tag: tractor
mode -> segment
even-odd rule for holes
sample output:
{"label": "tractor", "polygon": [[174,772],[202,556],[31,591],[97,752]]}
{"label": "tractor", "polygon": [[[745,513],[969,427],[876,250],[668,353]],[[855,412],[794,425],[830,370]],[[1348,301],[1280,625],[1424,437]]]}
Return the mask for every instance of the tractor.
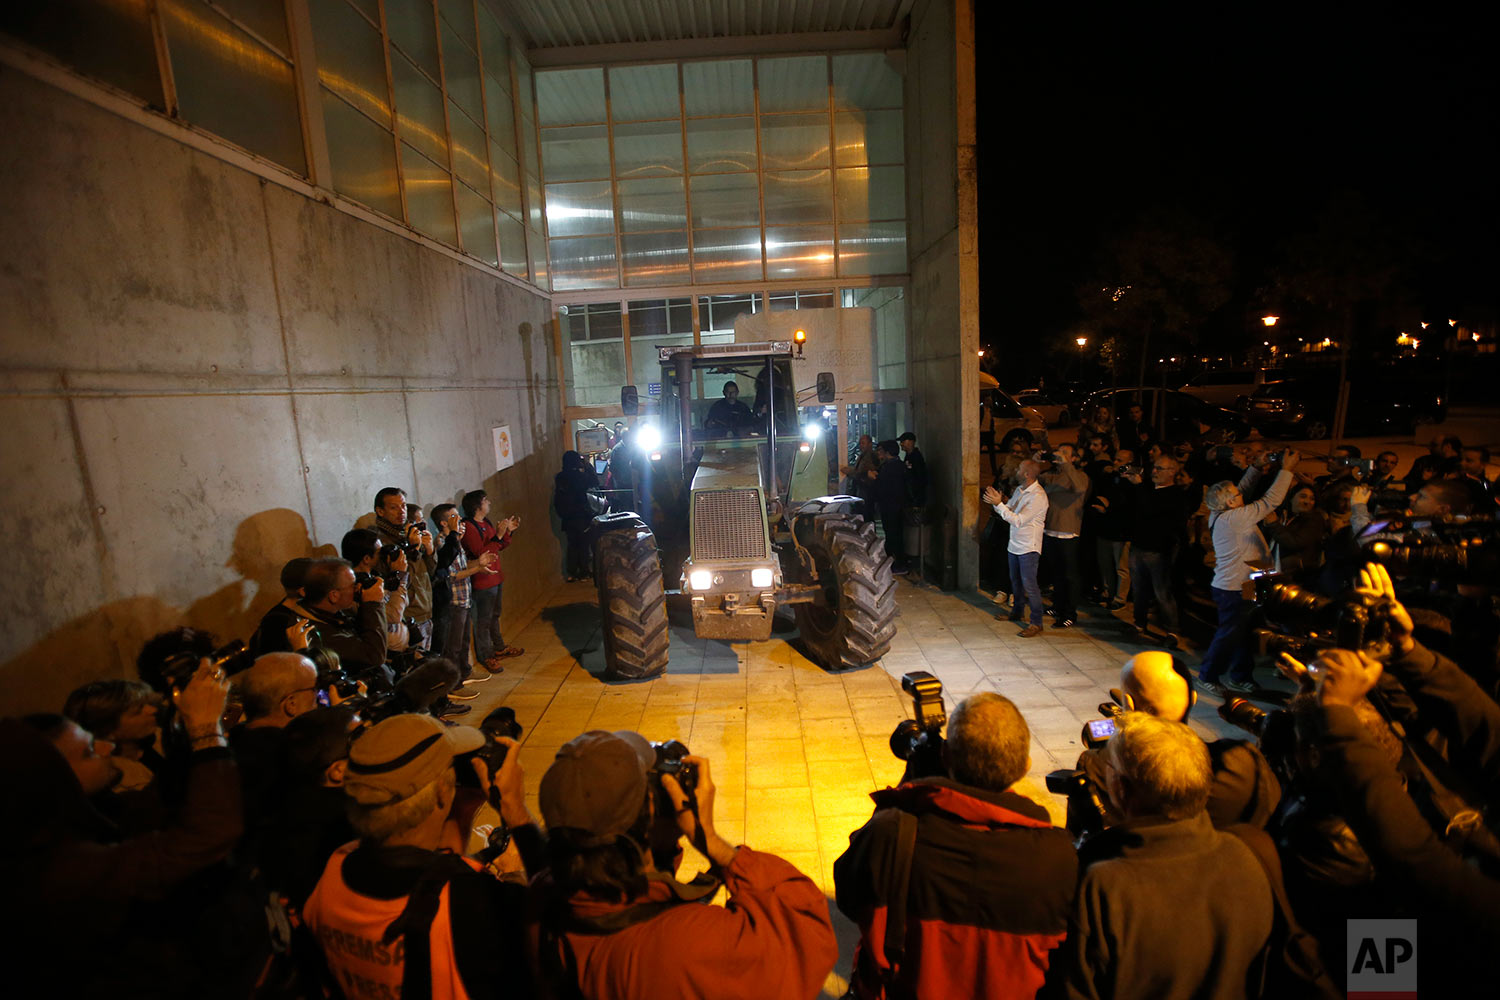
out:
{"label": "tractor", "polygon": [[[816,417],[801,420],[794,379],[801,343],[780,341],[658,348],[662,380],[649,388],[660,400],[654,414],[632,427],[630,441],[637,510],[599,515],[590,529],[608,676],[628,680],[662,674],[668,663],[667,594],[673,588],[689,601],[695,634],[713,639],[768,640],[778,608],[791,605],[807,654],[826,669],[839,670],[869,665],[887,652],[895,632],[895,589],[891,562],[871,522],[858,515],[859,498],[828,493],[837,434]],[[816,401],[831,404],[835,395],[834,375],[824,371],[816,377]],[[621,407],[628,416],[641,412],[637,387],[622,388]]]}

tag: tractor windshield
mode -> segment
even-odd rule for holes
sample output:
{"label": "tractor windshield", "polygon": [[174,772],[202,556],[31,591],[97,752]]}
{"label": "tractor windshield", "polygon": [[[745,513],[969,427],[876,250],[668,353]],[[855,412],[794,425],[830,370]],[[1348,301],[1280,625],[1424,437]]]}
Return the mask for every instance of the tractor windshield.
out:
{"label": "tractor windshield", "polygon": [[[789,359],[760,358],[725,358],[696,359],[688,389],[688,410],[692,440],[698,442],[738,438],[760,438],[768,436],[773,415],[777,435],[796,433],[797,423],[792,367]],[[670,441],[675,436],[682,411],[674,364],[663,364],[660,412],[664,433]]]}

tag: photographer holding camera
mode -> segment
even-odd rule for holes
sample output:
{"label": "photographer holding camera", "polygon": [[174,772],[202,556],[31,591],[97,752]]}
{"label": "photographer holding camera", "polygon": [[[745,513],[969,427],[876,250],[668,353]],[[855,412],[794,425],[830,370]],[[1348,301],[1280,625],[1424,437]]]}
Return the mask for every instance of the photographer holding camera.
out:
{"label": "photographer holding camera", "polygon": [[[1255,745],[1245,740],[1221,739],[1207,744],[1213,773],[1206,808],[1214,827],[1223,828],[1240,822],[1263,828],[1275,811],[1282,794],[1269,764]],[[1145,651],[1127,660],[1121,670],[1120,690],[1111,692],[1116,701],[1109,715],[1117,717],[1122,710],[1136,712],[1171,721],[1186,721],[1197,699],[1189,670],[1164,651]],[[1121,823],[1124,818],[1119,805],[1110,799],[1106,780],[1107,764],[1103,748],[1089,748],[1081,752],[1075,767],[1083,780],[1069,789],[1067,829],[1075,835],[1090,835]]]}
{"label": "photographer holding camera", "polygon": [[497,794],[501,812],[530,871],[539,871],[544,860],[543,838],[524,805],[524,781],[514,740],[497,739],[507,750],[502,764],[492,774],[484,760],[469,756],[486,745],[486,736],[474,728],[445,725],[427,715],[399,714],[381,722],[361,734],[350,749],[343,780],[349,819],[361,839],[334,852],[302,912],[317,939],[330,972],[345,996],[533,997],[525,937],[526,890],[522,884],[496,878],[483,862],[463,855],[474,813],[483,797],[457,780],[456,767],[471,768],[480,787]]}
{"label": "photographer holding camera", "polygon": [[1044,984],[1052,951],[1063,942],[1077,873],[1077,860],[1067,833],[1054,827],[1045,809],[1013,790],[1029,769],[1030,731],[1018,708],[1003,696],[987,692],[970,696],[954,711],[941,752],[947,776],[917,778],[873,794],[877,809],[870,821],[850,836],[850,846],[834,865],[837,906],[862,929],[851,978],[851,996],[860,1000],[905,997],[1031,997]]}
{"label": "photographer holding camera", "polygon": [[[1242,594],[1252,568],[1269,564],[1269,549],[1258,524],[1282,502],[1294,479],[1290,471],[1301,458],[1295,450],[1286,449],[1271,487],[1257,500],[1246,505],[1243,495],[1259,481],[1263,470],[1254,466],[1247,469],[1238,486],[1225,481],[1214,484],[1204,498],[1210,512],[1208,524],[1213,544],[1216,565],[1210,588],[1218,611],[1218,627],[1198,669],[1201,686],[1218,694],[1222,688],[1238,692],[1251,692],[1257,689],[1252,676],[1254,661],[1249,645],[1249,616],[1254,604]],[[1227,669],[1228,680],[1219,680]]]}
{"label": "photographer holding camera", "polygon": [[300,631],[310,646],[324,646],[338,653],[345,669],[377,691],[388,691],[395,679],[385,663],[387,653],[385,611],[386,593],[382,579],[373,576],[361,587],[352,564],[343,558],[316,559],[306,570],[300,599],[289,598],[271,608],[263,617],[251,645],[263,653],[287,651],[296,648],[288,637]]}
{"label": "photographer holding camera", "polygon": [[[836,959],[837,949],[825,897],[815,883],[779,857],[726,843],[713,823],[715,788],[707,759],[684,755],[675,762],[679,774],[664,773],[659,751],[637,733],[593,730],[564,744],[541,781],[539,799],[549,833],[550,879],[538,881],[540,920],[539,965],[555,996],[623,1000],[696,996],[720,999],[815,996]],[[717,881],[677,882],[668,869],[679,837],[687,837],[729,891],[729,906],[703,905],[717,888]]]}
{"label": "photographer holding camera", "polygon": [[407,615],[411,623],[410,647],[420,649],[431,648],[433,611],[431,578],[436,570],[435,544],[433,536],[407,503],[404,491],[395,487],[386,487],[378,490],[373,503],[373,515],[362,516],[354,527],[374,529],[386,547],[402,547],[408,559],[408,596]]}

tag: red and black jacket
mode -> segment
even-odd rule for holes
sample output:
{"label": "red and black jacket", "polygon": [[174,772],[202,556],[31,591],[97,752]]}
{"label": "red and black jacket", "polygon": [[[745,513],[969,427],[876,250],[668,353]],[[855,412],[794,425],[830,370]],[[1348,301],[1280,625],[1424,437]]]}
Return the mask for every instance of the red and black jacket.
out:
{"label": "red and black jacket", "polygon": [[[1077,859],[1068,833],[1052,824],[1045,809],[1016,793],[983,791],[945,779],[923,779],[871,794],[878,808],[871,820],[851,836],[851,845],[833,866],[837,906],[862,928],[851,985],[859,1000],[942,997],[1032,997],[1044,982],[1052,951],[1064,941],[1077,875]],[[904,960],[893,970],[884,948],[890,900],[901,895],[893,874],[898,866],[900,813],[918,818],[908,884]]]}

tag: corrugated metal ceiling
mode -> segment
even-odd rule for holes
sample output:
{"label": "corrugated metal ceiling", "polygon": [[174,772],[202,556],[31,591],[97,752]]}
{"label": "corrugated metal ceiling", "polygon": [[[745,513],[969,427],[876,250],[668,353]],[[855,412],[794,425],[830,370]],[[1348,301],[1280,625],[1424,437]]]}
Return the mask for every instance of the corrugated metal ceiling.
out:
{"label": "corrugated metal ceiling", "polygon": [[523,34],[528,49],[539,49],[729,37],[892,29],[908,14],[912,0],[488,0]]}

